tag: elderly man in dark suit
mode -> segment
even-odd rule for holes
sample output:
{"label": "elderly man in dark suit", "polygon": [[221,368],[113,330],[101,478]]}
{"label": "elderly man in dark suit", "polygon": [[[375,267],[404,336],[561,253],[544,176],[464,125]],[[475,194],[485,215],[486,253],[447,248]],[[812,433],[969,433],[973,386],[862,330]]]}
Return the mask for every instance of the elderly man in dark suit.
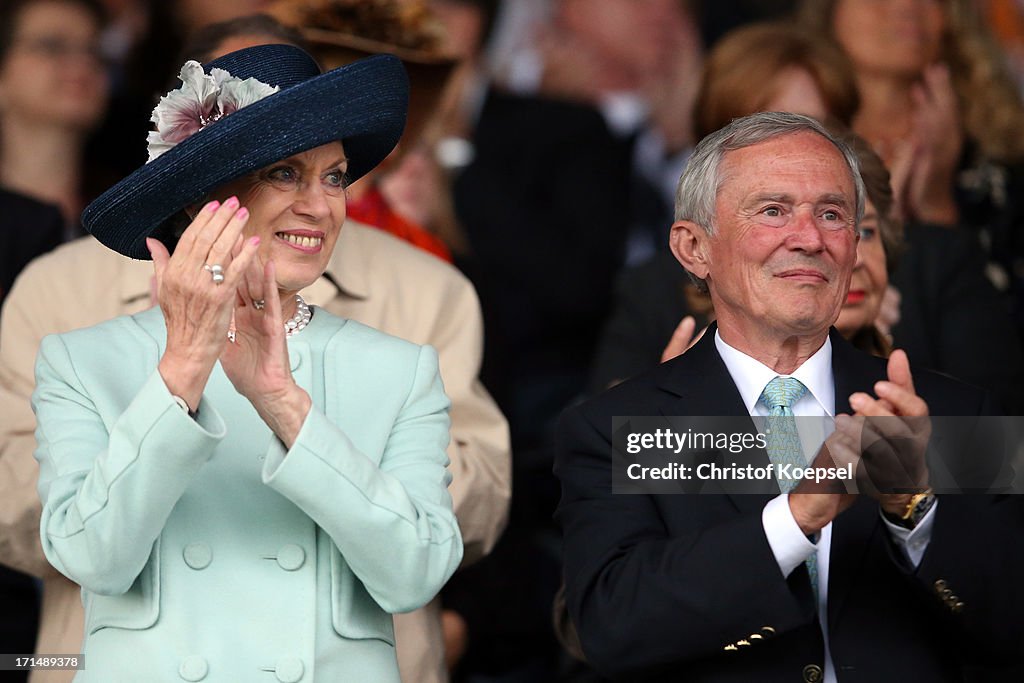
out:
{"label": "elderly man in dark suit", "polygon": [[[906,353],[895,351],[888,362],[857,352],[833,330],[856,259],[856,225],[863,210],[864,193],[855,156],[812,119],[772,112],[739,119],[700,143],[680,181],[670,246],[682,265],[709,290],[719,320],[692,350],[564,414],[555,469],[563,488],[557,519],[563,529],[567,603],[587,658],[602,673],[618,680],[759,683],[790,681],[964,681],[1011,675],[1020,666],[1024,512],[1019,495],[936,496],[928,488],[923,447],[911,448],[907,465],[923,488],[908,494],[889,489],[851,496],[844,488],[780,480],[775,494],[665,495],[612,493],[613,416],[769,416],[795,426],[795,416],[886,417],[880,436],[926,436],[930,415],[985,415],[992,407],[983,392],[940,375],[911,373]],[[764,459],[777,465],[785,446],[769,439]],[[830,463],[829,449],[823,447],[813,464]],[[833,457],[841,443],[829,438]]]}

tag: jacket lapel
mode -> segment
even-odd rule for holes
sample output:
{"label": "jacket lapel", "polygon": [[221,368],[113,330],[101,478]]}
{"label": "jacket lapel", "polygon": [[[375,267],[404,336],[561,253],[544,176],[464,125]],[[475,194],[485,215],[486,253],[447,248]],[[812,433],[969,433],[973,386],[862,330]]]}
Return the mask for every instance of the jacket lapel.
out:
{"label": "jacket lapel", "polygon": [[[666,363],[668,371],[661,379],[659,386],[666,394],[661,410],[662,415],[670,418],[674,416],[700,416],[719,417],[747,416],[744,424],[748,433],[757,434],[757,430],[749,415],[737,388],[715,345],[716,324],[712,323],[700,341],[684,354]],[[769,480],[755,493],[741,494],[722,491],[740,512],[753,512],[764,507],[767,497],[780,493],[776,481]],[[760,450],[754,457],[756,465],[767,465],[769,461],[766,451]],[[720,488],[716,482],[708,481],[702,489],[702,493],[711,493]],[[717,464],[728,465],[720,453]],[[753,483],[748,490],[755,491]]]}
{"label": "jacket lapel", "polygon": [[885,378],[885,366],[884,361],[860,351],[854,347],[833,328],[829,333],[832,346],[832,365],[835,388],[835,414],[852,414],[848,396],[856,392],[864,392],[874,395],[873,386],[876,382]]}
{"label": "jacket lapel", "polygon": [[[873,536],[881,531],[877,504],[869,498],[861,498],[833,522],[829,567],[828,598],[828,614],[829,630],[833,629],[853,585],[866,558]],[[859,391],[874,395],[873,388],[874,383],[885,378],[884,362],[856,349],[833,328],[830,334],[833,349],[832,363],[835,386],[835,414],[852,414],[848,399],[851,394]]]}

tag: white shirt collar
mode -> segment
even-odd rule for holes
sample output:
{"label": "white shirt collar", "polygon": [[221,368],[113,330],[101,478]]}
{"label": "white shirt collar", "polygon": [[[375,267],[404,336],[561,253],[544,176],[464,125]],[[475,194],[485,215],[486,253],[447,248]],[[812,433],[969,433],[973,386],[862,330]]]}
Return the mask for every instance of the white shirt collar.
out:
{"label": "white shirt collar", "polygon": [[[789,376],[796,378],[809,390],[792,408],[796,416],[834,416],[835,404],[835,392],[832,368],[832,348],[830,339],[826,337],[824,344]],[[760,395],[769,381],[780,374],[759,361],[732,347],[722,340],[720,332],[716,329],[715,340],[716,347],[732,378],[750,415],[768,415],[767,407],[759,402]]]}

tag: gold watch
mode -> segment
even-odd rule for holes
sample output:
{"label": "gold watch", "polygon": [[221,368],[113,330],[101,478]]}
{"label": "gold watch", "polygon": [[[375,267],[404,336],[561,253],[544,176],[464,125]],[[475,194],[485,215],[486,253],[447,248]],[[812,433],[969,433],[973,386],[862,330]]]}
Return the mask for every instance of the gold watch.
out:
{"label": "gold watch", "polygon": [[906,508],[900,516],[900,520],[904,526],[911,528],[915,528],[920,521],[924,518],[933,505],[936,499],[934,492],[930,488],[925,491],[913,494],[907,504]]}

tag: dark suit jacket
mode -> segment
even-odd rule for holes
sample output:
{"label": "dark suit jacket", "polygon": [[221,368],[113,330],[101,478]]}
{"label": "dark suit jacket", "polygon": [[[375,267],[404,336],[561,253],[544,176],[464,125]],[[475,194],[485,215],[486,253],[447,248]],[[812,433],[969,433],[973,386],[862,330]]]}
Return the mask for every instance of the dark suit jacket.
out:
{"label": "dark suit jacket", "polygon": [[[746,409],[716,349],[712,330],[689,352],[564,413],[555,470],[564,492],[556,517],[563,530],[567,603],[589,661],[599,672],[618,680],[759,683],[811,680],[824,664],[823,643],[806,569],[802,565],[786,579],[781,574],[762,527],[761,512],[771,495],[624,495],[611,493],[611,423],[614,415],[746,415]],[[841,683],[895,681],[963,681],[966,670],[1015,666],[1022,653],[1021,578],[1024,574],[1024,513],[1020,496],[940,496],[930,545],[917,571],[910,571],[894,547],[874,501],[863,497],[834,521],[829,568],[828,613],[831,653]],[[833,330],[832,336],[837,412],[850,412],[847,397],[885,377],[885,362],[855,350]],[[987,414],[991,406],[980,391],[936,374],[915,373],[917,393],[928,401],[932,415]]]}

